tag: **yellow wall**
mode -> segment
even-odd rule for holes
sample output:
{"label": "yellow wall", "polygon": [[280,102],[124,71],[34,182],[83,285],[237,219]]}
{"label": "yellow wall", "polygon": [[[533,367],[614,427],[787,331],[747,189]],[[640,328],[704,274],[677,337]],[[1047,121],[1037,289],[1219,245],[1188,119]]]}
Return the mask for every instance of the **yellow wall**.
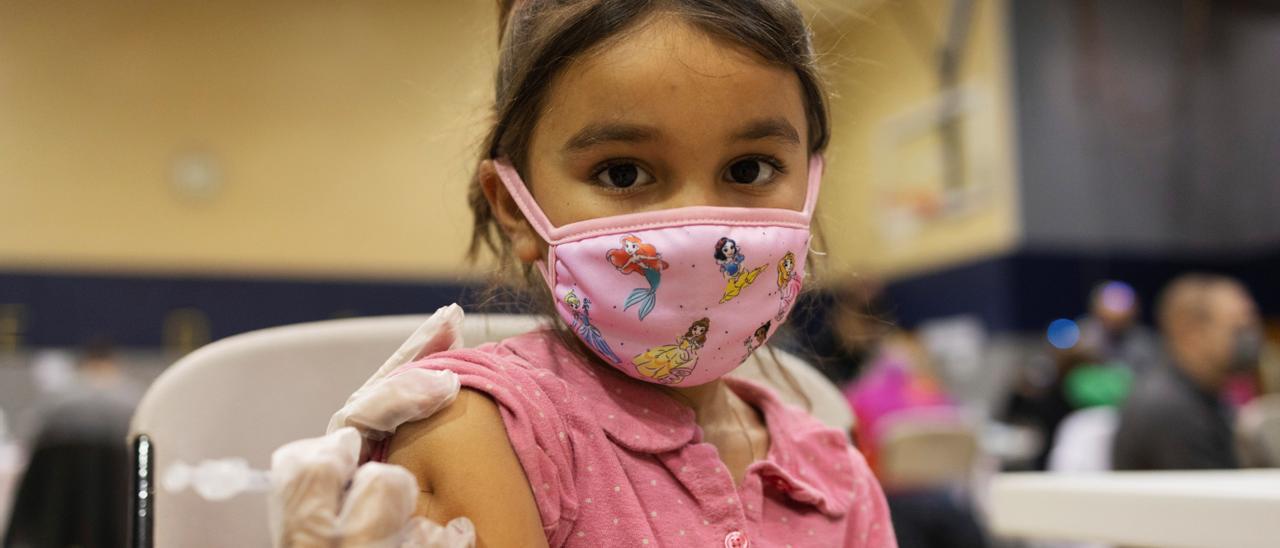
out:
{"label": "yellow wall", "polygon": [[[484,1],[206,2],[162,0],[103,2],[57,1],[0,3],[0,268],[74,269],[409,277],[457,273],[470,225],[463,197],[487,113],[485,101],[496,56],[493,2]],[[222,190],[207,201],[184,199],[169,183],[173,158],[191,150],[216,158],[223,174]]]}
{"label": "yellow wall", "polygon": [[[463,197],[484,125],[496,52],[493,1],[477,0],[302,2],[140,0],[127,2],[0,2],[0,268],[415,278],[475,275],[462,262],[470,221]],[[930,39],[940,40],[946,2],[811,0],[805,4],[825,10],[816,17],[819,42],[832,66],[834,134],[822,207],[834,267],[895,275],[979,256],[1011,246],[1016,230],[1002,0],[978,0],[963,80],[990,92],[994,105],[970,123],[979,150],[995,162],[990,199],[973,215],[932,225],[904,240],[887,240],[877,224],[883,203],[876,177],[875,137],[884,120],[934,95],[931,72],[893,17],[895,10],[928,7]],[[223,187],[207,200],[184,198],[171,184],[174,159],[193,152],[215,159],[222,173]],[[932,148],[925,139],[900,167],[906,179],[928,181]]]}
{"label": "yellow wall", "polygon": [[893,154],[886,154],[881,145],[888,121],[937,97],[938,84],[926,52],[943,41],[948,0],[910,1],[888,0],[865,4],[859,14],[841,20],[838,31],[819,35],[836,93],[832,104],[833,138],[824,185],[821,220],[827,233],[833,269],[869,273],[890,278],[966,261],[1007,250],[1016,243],[1019,231],[1012,126],[1013,115],[1004,20],[1005,0],[975,0],[972,23],[959,84],[985,99],[984,105],[971,113],[963,125],[976,194],[962,213],[925,223],[913,232],[894,237],[884,227],[887,197],[940,187],[937,139],[930,135],[911,141]]}

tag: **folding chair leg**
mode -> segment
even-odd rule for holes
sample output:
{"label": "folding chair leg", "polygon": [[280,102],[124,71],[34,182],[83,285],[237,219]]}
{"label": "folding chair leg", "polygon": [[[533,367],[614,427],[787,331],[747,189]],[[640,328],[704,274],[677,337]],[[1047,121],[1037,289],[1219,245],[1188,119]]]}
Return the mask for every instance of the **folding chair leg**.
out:
{"label": "folding chair leg", "polygon": [[131,538],[130,545],[134,548],[152,548],[154,543],[153,537],[154,519],[154,465],[153,444],[147,434],[140,434],[133,440],[133,460],[130,505]]}

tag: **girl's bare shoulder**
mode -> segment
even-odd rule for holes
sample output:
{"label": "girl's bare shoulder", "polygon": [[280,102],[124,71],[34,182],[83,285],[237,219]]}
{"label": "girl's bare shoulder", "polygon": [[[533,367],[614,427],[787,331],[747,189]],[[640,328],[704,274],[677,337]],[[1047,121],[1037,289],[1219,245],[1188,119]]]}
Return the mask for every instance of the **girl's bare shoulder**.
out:
{"label": "girl's bare shoulder", "polygon": [[[452,404],[431,417],[401,426],[390,442],[387,461],[409,469],[418,480],[420,491],[416,514],[442,524],[456,517],[465,516],[475,524],[480,546],[510,546],[545,545],[545,537],[537,505],[524,472],[508,438],[497,404],[488,396],[478,391],[463,389]],[[502,500],[504,504],[494,505],[494,500]],[[532,545],[531,539],[543,539]]]}

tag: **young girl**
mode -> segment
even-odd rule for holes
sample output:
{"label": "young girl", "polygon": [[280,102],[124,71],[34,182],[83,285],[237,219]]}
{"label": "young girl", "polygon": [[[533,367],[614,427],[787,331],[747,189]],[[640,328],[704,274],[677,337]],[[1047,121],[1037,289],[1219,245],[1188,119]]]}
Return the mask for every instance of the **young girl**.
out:
{"label": "young girl", "polygon": [[[533,332],[493,345],[436,353],[404,367],[455,371],[464,387],[454,403],[433,417],[402,426],[384,449],[388,461],[413,471],[422,489],[417,512],[439,523],[467,515],[484,546],[894,546],[894,539],[881,490],[843,434],[782,403],[770,389],[725,375],[742,361],[742,342],[775,316],[779,296],[767,287],[741,287],[734,299],[723,299],[725,280],[709,250],[724,237],[750,250],[754,260],[772,265],[790,253],[802,272],[828,126],[807,29],[798,9],[787,0],[517,0],[505,7],[494,124],[471,194],[477,244],[489,244],[501,258],[522,264],[567,324],[576,318],[572,303],[591,299],[593,335],[584,341],[568,329]],[[617,266],[608,252],[627,236],[661,251],[663,284],[651,283],[652,310],[629,312],[636,278]],[[668,372],[650,375],[644,369],[666,356]],[[600,347],[612,348],[622,363],[601,356]]]}

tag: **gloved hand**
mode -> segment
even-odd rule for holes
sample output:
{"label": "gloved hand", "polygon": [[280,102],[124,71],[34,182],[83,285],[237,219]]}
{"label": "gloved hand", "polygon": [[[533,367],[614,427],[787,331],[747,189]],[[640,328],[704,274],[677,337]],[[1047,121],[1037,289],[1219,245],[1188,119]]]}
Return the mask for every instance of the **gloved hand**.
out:
{"label": "gloved hand", "polygon": [[294,441],[273,452],[269,510],[274,546],[281,547],[341,546],[345,547],[430,548],[474,547],[475,530],[467,518],[456,518],[443,527],[420,517],[412,517],[419,492],[416,478],[405,468],[372,461],[356,468],[368,447],[367,441],[381,439],[392,434],[399,425],[430,416],[453,401],[460,387],[456,374],[445,371],[410,370],[392,377],[386,376],[403,364],[433,353],[461,346],[460,328],[463,315],[460,306],[450,305],[437,311],[358,389],[332,418],[326,436]]}
{"label": "gloved hand", "polygon": [[387,376],[401,366],[431,354],[461,347],[463,343],[460,332],[464,313],[459,305],[453,304],[439,309],[411,335],[391,357],[358,389],[350,396],[344,406],[332,416],[326,431],[331,433],[345,426],[354,426],[365,440],[380,440],[392,434],[399,425],[428,417],[452,402],[460,386],[454,373],[446,371],[410,370],[393,377]]}
{"label": "gloved hand", "polygon": [[420,517],[413,517],[419,491],[416,478],[403,467],[375,462],[356,467],[360,444],[360,435],[353,427],[345,427],[324,436],[294,441],[273,452],[269,509],[274,546],[293,548],[331,547],[390,548],[469,548],[474,546],[475,532],[472,523],[464,517],[454,519],[443,527]]}

